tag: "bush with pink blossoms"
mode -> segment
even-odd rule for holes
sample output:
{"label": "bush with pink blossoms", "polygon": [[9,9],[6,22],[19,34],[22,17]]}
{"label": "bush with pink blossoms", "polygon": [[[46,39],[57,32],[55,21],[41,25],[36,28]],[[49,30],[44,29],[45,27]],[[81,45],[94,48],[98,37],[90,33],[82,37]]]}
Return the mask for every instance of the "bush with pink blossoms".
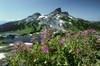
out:
{"label": "bush with pink blossoms", "polygon": [[[72,34],[72,31],[68,31],[66,32],[64,37],[63,37],[60,35],[56,35],[52,32],[56,31],[54,29],[46,28],[45,29],[41,37],[42,37],[41,41],[35,41],[33,45],[31,46],[27,46],[22,42],[20,41],[15,43],[15,46],[11,49],[16,50],[16,55],[9,58],[10,63],[12,63],[14,65],[19,65],[19,63],[26,64],[24,65],[31,66],[40,66],[38,65],[47,66],[51,66],[49,65],[53,66],[60,65],[72,66],[76,66],[81,65],[81,66],[94,64],[98,61],[96,60],[98,55],[97,54],[98,52],[95,47],[97,46],[96,42],[96,38],[94,37],[93,36],[96,31],[94,30],[88,30],[81,32],[77,32],[79,33]],[[31,41],[34,41],[32,38]]]}

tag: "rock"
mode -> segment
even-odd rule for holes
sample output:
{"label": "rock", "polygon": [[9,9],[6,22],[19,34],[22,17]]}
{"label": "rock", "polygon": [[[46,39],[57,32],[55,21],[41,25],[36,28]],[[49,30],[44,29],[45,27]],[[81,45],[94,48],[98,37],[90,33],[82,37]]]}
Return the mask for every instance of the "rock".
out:
{"label": "rock", "polygon": [[23,43],[26,45],[32,45],[34,43]]}
{"label": "rock", "polygon": [[61,14],[69,15],[68,12],[61,12]]}
{"label": "rock", "polygon": [[0,50],[2,48],[8,47],[6,46],[0,46]]}
{"label": "rock", "polygon": [[26,18],[26,22],[29,22],[35,20],[40,16],[42,15],[40,13],[36,13]]}
{"label": "rock", "polygon": [[55,9],[52,13],[51,11],[50,15],[54,15],[62,13],[61,12],[61,8],[59,8]]}
{"label": "rock", "polygon": [[5,58],[5,53],[0,53],[0,59]]}
{"label": "rock", "polygon": [[9,46],[14,46],[14,44],[9,44]]}

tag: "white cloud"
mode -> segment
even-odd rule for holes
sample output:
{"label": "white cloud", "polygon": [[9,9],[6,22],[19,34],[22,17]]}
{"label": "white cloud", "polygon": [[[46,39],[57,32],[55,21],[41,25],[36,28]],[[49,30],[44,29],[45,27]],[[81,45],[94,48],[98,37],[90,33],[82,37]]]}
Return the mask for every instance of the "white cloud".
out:
{"label": "white cloud", "polygon": [[0,21],[7,21],[5,22],[11,21],[15,21],[20,20],[22,19],[7,19],[3,20],[5,19],[0,19]]}

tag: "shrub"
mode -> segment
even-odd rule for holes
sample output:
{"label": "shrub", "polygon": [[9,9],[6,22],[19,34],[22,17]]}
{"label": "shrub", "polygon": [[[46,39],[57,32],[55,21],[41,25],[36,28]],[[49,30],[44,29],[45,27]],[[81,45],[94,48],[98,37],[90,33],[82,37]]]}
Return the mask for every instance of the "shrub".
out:
{"label": "shrub", "polygon": [[[96,54],[97,52],[95,48],[96,44],[96,40],[93,36],[93,34],[97,31],[93,30],[85,30],[87,31],[77,33],[72,35],[72,32],[71,31],[67,31],[65,35],[65,37],[63,37],[60,35],[54,36],[53,32],[56,30],[53,29],[45,28],[41,37],[42,37],[41,41],[37,42],[38,39],[39,38],[35,37],[31,38],[31,41],[35,41],[34,42],[32,46],[26,46],[22,41],[16,42],[14,47],[11,48],[14,50],[16,50],[16,55],[14,56],[9,57],[9,59],[8,59],[13,66],[15,65],[19,65],[24,64],[30,66],[39,65],[37,66],[42,65],[50,65],[48,66],[53,65],[51,66],[58,65],[66,65],[71,66],[84,65],[88,65],[92,63],[96,63]],[[33,40],[36,39],[37,39],[37,40]]]}

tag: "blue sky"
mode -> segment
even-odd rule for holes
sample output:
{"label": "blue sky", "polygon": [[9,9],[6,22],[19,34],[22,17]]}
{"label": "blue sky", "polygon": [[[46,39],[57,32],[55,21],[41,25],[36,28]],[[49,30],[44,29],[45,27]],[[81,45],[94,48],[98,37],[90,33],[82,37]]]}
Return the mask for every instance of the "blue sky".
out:
{"label": "blue sky", "polygon": [[51,12],[57,8],[60,7],[62,8],[62,11],[66,11],[71,15],[77,18],[81,18],[87,20],[93,21],[97,21],[99,20],[100,22],[100,0],[0,0],[0,21],[11,21],[25,18],[37,12],[38,12],[45,15]]}

